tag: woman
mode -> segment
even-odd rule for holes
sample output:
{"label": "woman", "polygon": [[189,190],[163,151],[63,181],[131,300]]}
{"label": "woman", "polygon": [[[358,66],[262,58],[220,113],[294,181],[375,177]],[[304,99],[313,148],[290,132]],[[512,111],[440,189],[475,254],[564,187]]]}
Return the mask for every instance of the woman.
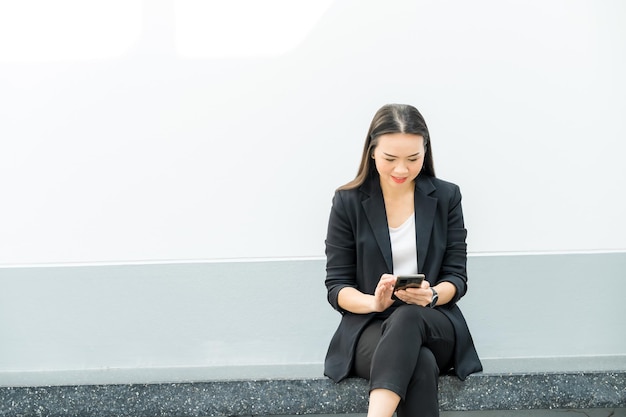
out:
{"label": "woman", "polygon": [[[468,375],[482,370],[469,330],[457,303],[467,290],[465,230],[459,188],[454,184],[435,178],[429,133],[422,115],[412,105],[385,105],[377,112],[370,126],[356,178],[336,191],[330,216],[326,241],[328,301],[343,316],[331,341],[325,363],[325,374],[337,382],[351,375],[370,380],[368,417],[390,416],[397,410],[398,417],[438,416],[438,375],[452,370],[462,381]],[[420,272],[426,276],[420,287],[394,291],[396,276]]]}

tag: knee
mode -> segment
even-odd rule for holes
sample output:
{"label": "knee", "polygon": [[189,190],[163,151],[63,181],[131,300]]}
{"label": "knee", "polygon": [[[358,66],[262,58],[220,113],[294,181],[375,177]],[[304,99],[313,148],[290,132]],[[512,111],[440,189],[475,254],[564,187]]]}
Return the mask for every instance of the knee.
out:
{"label": "knee", "polygon": [[397,326],[405,330],[415,326],[423,328],[424,318],[424,307],[413,305],[402,305],[396,309],[384,323],[385,326]]}

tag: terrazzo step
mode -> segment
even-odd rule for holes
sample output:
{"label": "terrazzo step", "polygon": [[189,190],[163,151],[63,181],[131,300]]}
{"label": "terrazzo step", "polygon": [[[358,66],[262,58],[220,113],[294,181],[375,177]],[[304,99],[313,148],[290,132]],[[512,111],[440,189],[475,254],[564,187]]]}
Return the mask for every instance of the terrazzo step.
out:
{"label": "terrazzo step", "polygon": [[[354,378],[336,384],[325,377],[303,378],[255,379],[240,379],[168,383],[14,387],[0,387],[0,417],[50,416],[131,417],[173,417],[291,415],[314,414],[320,415],[365,413],[367,405],[367,381]],[[440,410],[445,411],[488,410],[626,408],[626,370],[615,371],[580,372],[484,373],[471,375],[463,383],[455,377],[445,376],[440,378]]]}

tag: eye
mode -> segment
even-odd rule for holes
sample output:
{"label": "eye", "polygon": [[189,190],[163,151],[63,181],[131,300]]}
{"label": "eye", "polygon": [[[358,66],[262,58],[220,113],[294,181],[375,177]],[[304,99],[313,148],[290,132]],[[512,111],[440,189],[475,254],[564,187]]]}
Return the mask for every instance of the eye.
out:
{"label": "eye", "polygon": [[390,158],[385,158],[385,160],[389,162],[392,162],[396,159]]}
{"label": "eye", "polygon": [[415,162],[419,159],[417,158],[410,158],[409,161],[411,162]]}

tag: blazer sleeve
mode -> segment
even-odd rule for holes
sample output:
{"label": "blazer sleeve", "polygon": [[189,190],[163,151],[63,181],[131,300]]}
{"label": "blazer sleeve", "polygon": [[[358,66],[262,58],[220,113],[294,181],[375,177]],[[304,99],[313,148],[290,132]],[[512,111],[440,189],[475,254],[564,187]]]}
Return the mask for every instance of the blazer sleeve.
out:
{"label": "blazer sleeve", "polygon": [[327,260],[326,267],[327,273],[325,283],[328,293],[327,295],[328,301],[335,309],[343,314],[345,311],[338,305],[338,294],[341,289],[345,287],[352,287],[357,288],[356,275],[356,251],[354,225],[350,220],[350,216],[342,197],[342,193],[339,190],[334,196],[328,224],[327,237],[325,241],[326,248],[325,251]]}
{"label": "blazer sleeve", "polygon": [[455,304],[467,291],[467,246],[466,242],[467,232],[465,228],[461,202],[461,195],[459,187],[454,184],[448,207],[448,217],[447,238],[446,247],[440,273],[440,277],[439,281],[447,281],[452,283],[456,288],[456,293],[454,298],[450,301],[450,305]]}

